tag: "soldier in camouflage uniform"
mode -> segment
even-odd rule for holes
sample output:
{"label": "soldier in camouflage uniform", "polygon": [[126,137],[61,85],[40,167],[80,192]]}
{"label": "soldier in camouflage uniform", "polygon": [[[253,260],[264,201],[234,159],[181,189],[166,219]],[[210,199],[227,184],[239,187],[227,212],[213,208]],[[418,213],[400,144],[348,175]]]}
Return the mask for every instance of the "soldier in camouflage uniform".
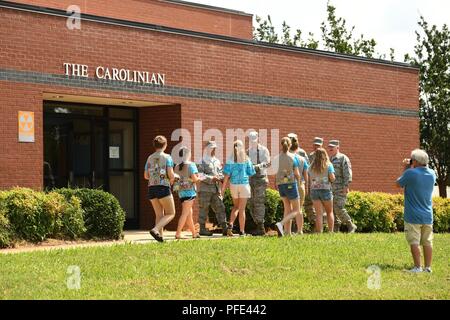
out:
{"label": "soldier in camouflage uniform", "polygon": [[[305,198],[304,205],[304,210],[309,222],[314,225],[315,224],[316,218],[314,210],[312,201],[310,197],[310,193],[308,193]],[[316,137],[313,142],[313,152],[311,152],[307,158],[309,163],[307,164],[311,165],[314,160],[314,153],[317,149],[322,147],[323,145],[323,138],[317,137]]]}
{"label": "soldier in camouflage uniform", "polygon": [[265,207],[266,191],[268,184],[267,168],[270,166],[270,153],[266,147],[258,143],[258,134],[255,130],[249,133],[249,148],[247,153],[253,164],[256,172],[256,175],[250,177],[251,195],[250,201],[251,215],[257,227],[256,232],[252,235],[259,236],[265,235],[264,221],[266,208]]}
{"label": "soldier in camouflage uniform", "polygon": [[223,236],[232,236],[231,228],[229,230],[226,220],[225,206],[220,191],[220,183],[223,179],[222,167],[219,159],[215,158],[215,151],[217,147],[216,143],[214,141],[210,141],[207,145],[206,156],[202,159],[202,163],[198,165],[199,177],[201,181],[199,185],[198,195],[199,205],[199,213],[200,235],[205,236],[212,236],[213,233],[208,230],[205,224],[211,207],[215,214],[219,225],[223,228]]}
{"label": "soldier in camouflage uniform", "polygon": [[328,149],[330,160],[334,166],[336,179],[332,185],[333,193],[333,209],[335,216],[335,223],[334,230],[338,233],[342,222],[347,225],[349,233],[353,233],[356,231],[357,227],[352,221],[345,208],[347,197],[349,190],[349,185],[352,181],[352,169],[350,160],[347,156],[339,152],[340,144],[339,140],[331,140],[328,146]]}

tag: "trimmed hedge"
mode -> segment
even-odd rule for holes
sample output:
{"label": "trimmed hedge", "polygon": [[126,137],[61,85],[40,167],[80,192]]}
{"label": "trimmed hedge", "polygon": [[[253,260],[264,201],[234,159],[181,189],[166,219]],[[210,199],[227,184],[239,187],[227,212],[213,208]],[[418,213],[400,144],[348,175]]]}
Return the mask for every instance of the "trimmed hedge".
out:
{"label": "trimmed hedge", "polygon": [[56,217],[53,212],[44,210],[45,194],[26,188],[15,188],[8,192],[3,197],[3,202],[2,206],[7,213],[7,217],[17,238],[32,242],[39,242],[43,241],[52,233]]}
{"label": "trimmed hedge", "polygon": [[[350,192],[347,200],[346,209],[358,227],[358,232],[366,233],[375,232],[400,232],[404,230],[403,209],[404,196],[400,194],[395,195],[383,193]],[[443,199],[438,197],[433,199],[434,217],[434,231],[438,233],[450,232],[450,199]],[[266,194],[266,208],[265,223],[266,227],[271,227],[283,218],[283,204],[277,190],[267,189]],[[232,199],[229,190],[227,190],[224,200],[228,219],[232,206]],[[253,230],[255,226],[250,214],[250,206],[247,205],[246,213],[247,211],[246,229]],[[304,231],[311,231],[314,225],[305,218]],[[209,216],[211,222],[218,224],[214,214],[211,210]],[[235,223],[238,224],[238,219]]]}
{"label": "trimmed hedge", "polygon": [[[358,232],[399,232],[404,230],[403,209],[404,211],[404,197],[400,194],[395,195],[382,193],[373,193],[351,192],[348,197],[346,208],[348,212],[358,227]],[[433,227],[435,232],[440,233],[450,232],[450,199],[446,199],[435,197],[433,201],[434,223]]]}
{"label": "trimmed hedge", "polygon": [[13,244],[13,234],[12,232],[10,223],[8,218],[7,217],[7,213],[5,209],[1,207],[1,203],[2,193],[0,193],[0,248],[4,248],[9,247]]}
{"label": "trimmed hedge", "polygon": [[434,229],[438,232],[450,232],[450,200],[448,199],[438,198],[434,198],[433,200],[434,212]]}
{"label": "trimmed hedge", "polygon": [[74,196],[67,199],[61,194],[56,192],[51,192],[45,195],[43,205],[43,210],[47,212],[47,214],[56,218],[52,232],[51,237],[59,239],[77,239],[83,237],[85,234],[86,230],[83,217],[84,211],[82,208],[80,199]]}
{"label": "trimmed hedge", "polygon": [[81,200],[82,207],[84,211],[84,222],[86,229],[86,233],[89,237],[107,239],[121,239],[125,219],[125,213],[121,207],[118,200],[111,194],[101,190],[89,189],[71,189],[65,188],[56,190],[54,191],[64,196],[68,200],[75,196]]}
{"label": "trimmed hedge", "polygon": [[122,236],[125,214],[118,201],[114,196],[101,190],[79,189],[60,189],[47,193],[35,191],[27,188],[16,188],[0,192],[0,248],[11,247],[18,240],[23,240],[38,243],[50,238],[61,239],[95,238],[108,239],[118,239]]}

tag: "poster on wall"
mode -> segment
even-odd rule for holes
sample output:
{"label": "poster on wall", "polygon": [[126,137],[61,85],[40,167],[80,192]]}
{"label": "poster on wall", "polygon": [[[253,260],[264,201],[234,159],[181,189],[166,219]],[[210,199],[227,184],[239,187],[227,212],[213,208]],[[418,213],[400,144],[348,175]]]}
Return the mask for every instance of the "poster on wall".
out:
{"label": "poster on wall", "polygon": [[19,142],[35,142],[35,135],[34,116],[34,112],[23,111],[19,111],[18,116],[18,128]]}

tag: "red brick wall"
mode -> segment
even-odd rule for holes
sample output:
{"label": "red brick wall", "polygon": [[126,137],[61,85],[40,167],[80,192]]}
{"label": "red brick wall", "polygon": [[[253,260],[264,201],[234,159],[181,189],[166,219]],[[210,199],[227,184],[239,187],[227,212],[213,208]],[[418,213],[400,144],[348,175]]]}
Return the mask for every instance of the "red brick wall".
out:
{"label": "red brick wall", "polygon": [[225,12],[190,6],[183,5],[156,0],[59,0],[16,0],[12,2],[34,5],[66,11],[69,6],[76,5],[80,7],[82,13],[138,22],[147,23],[176,28],[221,35],[245,39],[252,39],[253,32],[252,25],[252,15],[247,15],[235,14],[231,12]]}
{"label": "red brick wall", "polygon": [[63,75],[63,62],[88,64],[91,68],[91,77],[97,65],[166,73],[166,85],[210,89],[276,96],[379,106],[387,106],[403,109],[418,110],[418,73],[414,70],[372,64],[273,49],[226,43],[214,40],[209,40],[129,28],[106,25],[90,22],[83,22],[81,30],[67,30],[64,18],[16,12],[9,10],[0,9],[0,18],[3,23],[0,28],[0,36],[7,49],[1,52],[0,67],[22,70],[29,70]]}
{"label": "red brick wall", "polygon": [[[42,96],[40,92],[30,89],[27,84],[0,81],[0,189],[8,188],[16,186],[36,188],[41,190],[43,183],[43,145]],[[34,112],[35,118],[35,143],[18,143],[18,111],[29,111]]]}
{"label": "red brick wall", "polygon": [[[195,38],[82,21],[82,31],[70,31],[65,26],[65,19],[31,13],[0,9],[0,68],[63,75],[63,62],[84,63],[93,68],[98,65],[166,73],[166,85],[276,96],[395,108],[414,111],[418,109],[418,71],[406,69],[258,47]],[[282,136],[291,131],[299,132],[302,145],[307,151],[311,151],[310,142],[314,136],[323,136],[326,140],[338,137],[342,142],[342,151],[350,156],[354,169],[353,190],[398,192],[393,181],[400,172],[400,161],[419,145],[418,119],[400,117],[312,110],[308,109],[189,99],[174,97],[65,87],[56,85],[40,85],[0,81],[0,189],[18,185],[42,188],[43,181],[42,164],[43,159],[42,140],[42,101],[44,92],[154,101],[181,105],[181,114],[177,107],[141,109],[140,114],[140,166],[143,167],[153,136],[160,132],[170,135],[172,128],[184,127],[192,130],[193,120],[203,120],[203,130],[210,128],[244,128],[279,128]],[[36,112],[36,144],[18,144],[17,139],[17,114],[19,110]],[[153,215],[146,199],[145,182],[141,176],[140,186],[142,227],[147,228],[152,224]]]}

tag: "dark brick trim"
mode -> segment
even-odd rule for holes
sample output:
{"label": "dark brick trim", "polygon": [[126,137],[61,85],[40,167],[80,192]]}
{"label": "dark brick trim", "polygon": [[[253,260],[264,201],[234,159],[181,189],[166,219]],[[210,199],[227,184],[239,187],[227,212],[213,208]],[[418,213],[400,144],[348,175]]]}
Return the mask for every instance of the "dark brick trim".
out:
{"label": "dark brick trim", "polygon": [[405,110],[387,106],[383,107],[369,106],[322,101],[309,100],[283,97],[268,96],[253,94],[183,87],[146,85],[126,82],[119,82],[89,78],[68,77],[64,75],[58,75],[27,71],[23,71],[4,69],[0,69],[0,81],[5,81],[29,83],[42,84],[58,86],[83,88],[96,90],[119,91],[143,94],[150,94],[162,96],[179,97],[203,100],[215,100],[236,103],[256,104],[273,106],[294,107],[318,110],[359,113],[394,116],[410,118],[418,118],[418,111]]}

